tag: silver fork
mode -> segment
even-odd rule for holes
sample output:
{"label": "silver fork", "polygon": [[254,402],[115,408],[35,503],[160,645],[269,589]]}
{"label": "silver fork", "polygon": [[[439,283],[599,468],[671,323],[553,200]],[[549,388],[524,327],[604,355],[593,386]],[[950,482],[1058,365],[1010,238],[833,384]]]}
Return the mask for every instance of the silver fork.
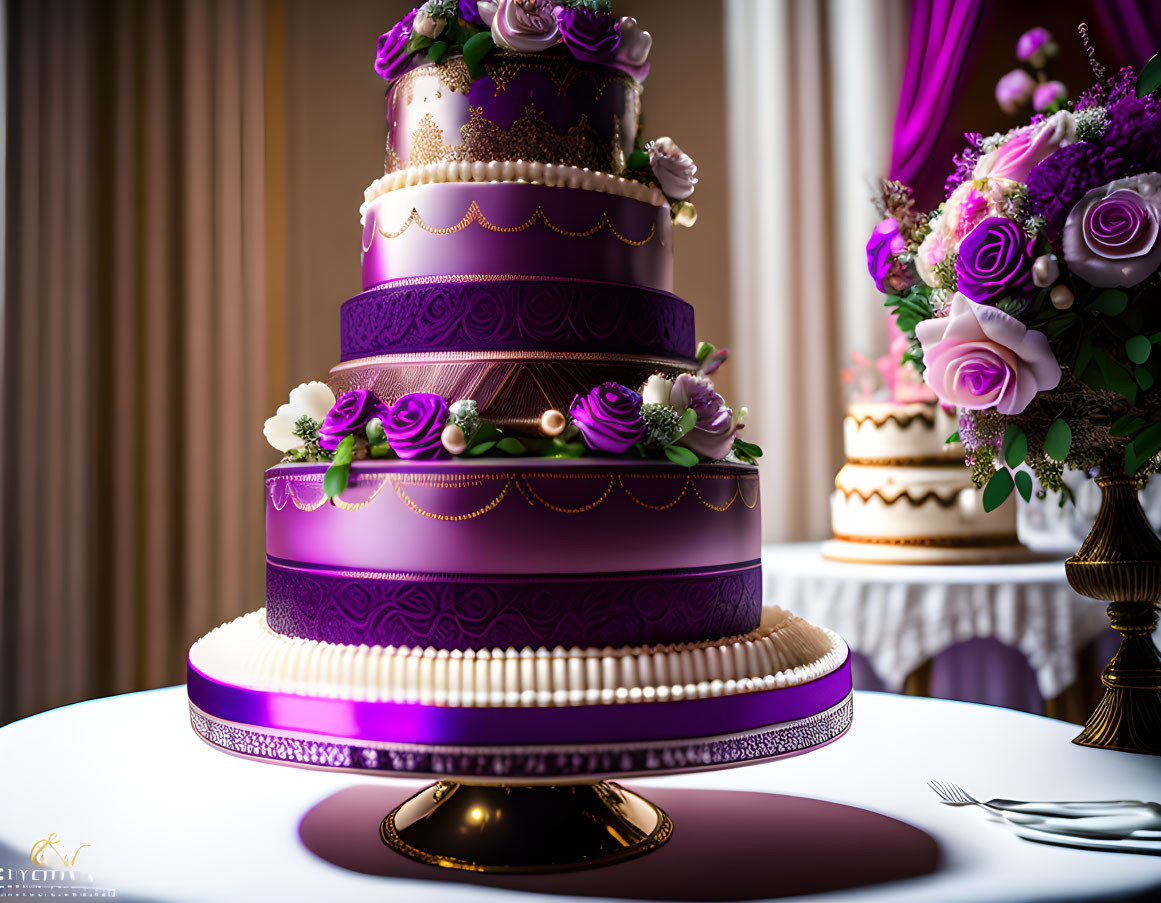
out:
{"label": "silver fork", "polygon": [[1161,825],[1161,804],[1132,801],[1116,801],[1085,803],[1020,803],[1013,801],[1000,801],[980,802],[962,788],[949,782],[929,781],[928,785],[946,806],[977,806],[1014,824],[1033,826],[1056,833],[1066,833],[1091,836],[1127,835],[1135,831],[1157,832]]}

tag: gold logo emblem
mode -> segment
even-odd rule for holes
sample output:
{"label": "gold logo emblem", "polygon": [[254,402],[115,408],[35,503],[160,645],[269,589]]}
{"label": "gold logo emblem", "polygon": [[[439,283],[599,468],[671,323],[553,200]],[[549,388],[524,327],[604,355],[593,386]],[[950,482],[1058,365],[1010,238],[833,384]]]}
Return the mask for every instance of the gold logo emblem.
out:
{"label": "gold logo emblem", "polygon": [[75,865],[79,852],[92,844],[82,844],[75,849],[70,857],[61,846],[61,841],[56,832],[52,832],[46,837],[35,842],[31,849],[30,858],[33,864],[39,866],[57,867],[59,864],[69,869]]}

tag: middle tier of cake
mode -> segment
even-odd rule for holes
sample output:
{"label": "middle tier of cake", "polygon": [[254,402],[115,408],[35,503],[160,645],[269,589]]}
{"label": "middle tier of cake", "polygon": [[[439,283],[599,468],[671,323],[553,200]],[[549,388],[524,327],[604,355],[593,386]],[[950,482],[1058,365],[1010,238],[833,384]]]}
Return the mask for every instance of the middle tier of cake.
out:
{"label": "middle tier of cake", "polygon": [[637,645],[687,642],[746,633],[758,626],[761,615],[760,518],[757,468],[733,464],[701,465],[688,469],[667,463],[608,459],[504,459],[483,461],[360,461],[352,469],[349,489],[329,504],[322,486],[326,465],[280,465],[267,471],[267,608],[270,627],[286,635],[337,643],[376,645],[431,645],[446,649]]}

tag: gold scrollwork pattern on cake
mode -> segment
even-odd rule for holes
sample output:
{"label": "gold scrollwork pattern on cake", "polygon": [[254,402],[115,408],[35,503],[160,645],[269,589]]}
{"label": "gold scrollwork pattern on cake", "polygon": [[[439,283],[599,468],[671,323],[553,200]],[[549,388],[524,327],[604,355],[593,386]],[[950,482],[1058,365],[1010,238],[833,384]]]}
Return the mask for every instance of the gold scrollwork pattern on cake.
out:
{"label": "gold scrollwork pattern on cake", "polygon": [[444,142],[442,130],[429,112],[422,117],[410,136],[409,166],[420,166],[445,160],[462,159],[457,153],[458,148]]}
{"label": "gold scrollwork pattern on cake", "polygon": [[[522,115],[506,130],[483,116],[483,107],[469,107],[469,121],[460,126],[461,143],[445,160],[490,160],[521,159],[572,165],[607,172],[619,172],[623,166],[616,165],[620,145],[604,141],[584,115],[563,133],[558,133],[530,103]],[[619,119],[615,133],[620,136]]]}
{"label": "gold scrollwork pattern on cake", "polygon": [[868,414],[858,416],[848,413],[847,418],[853,421],[857,427],[869,422],[877,428],[882,428],[889,421],[893,421],[899,428],[904,429],[908,428],[912,422],[918,421],[924,424],[928,429],[933,429],[935,425],[934,415],[924,412],[901,414],[892,412],[879,417]]}
{"label": "gold scrollwork pattern on cake", "polygon": [[[376,234],[388,240],[398,238],[414,226],[430,234],[447,235],[456,233],[475,223],[489,231],[506,234],[519,233],[540,224],[560,235],[571,238],[583,238],[590,237],[606,229],[619,241],[629,246],[638,247],[647,244],[656,234],[656,224],[651,222],[649,233],[643,238],[638,239],[623,235],[611,222],[606,212],[602,211],[596,223],[587,229],[579,230],[564,229],[550,221],[539,204],[528,218],[520,225],[504,226],[493,223],[481,209],[478,203],[473,200],[464,216],[454,225],[446,227],[434,227],[427,224],[416,208],[412,208],[410,215],[398,229],[387,231],[377,223],[372,233],[372,245]],[[364,254],[370,251],[371,243],[363,248]]]}

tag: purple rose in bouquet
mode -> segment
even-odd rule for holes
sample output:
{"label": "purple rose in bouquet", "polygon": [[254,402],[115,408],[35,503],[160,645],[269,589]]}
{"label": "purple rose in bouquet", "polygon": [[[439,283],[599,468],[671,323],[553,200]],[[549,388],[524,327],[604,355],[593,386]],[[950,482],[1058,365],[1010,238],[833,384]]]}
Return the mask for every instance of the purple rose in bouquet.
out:
{"label": "purple rose in bouquet", "polygon": [[591,389],[588,393],[574,397],[569,413],[587,445],[596,450],[616,454],[624,454],[644,435],[646,424],[641,414],[642,398],[638,393],[618,383],[607,382]]}
{"label": "purple rose in bouquet", "polygon": [[713,383],[707,378],[684,373],[676,378],[670,393],[670,405],[680,413],[688,408],[695,411],[697,418],[696,425],[677,442],[703,458],[711,460],[721,460],[729,454],[737,431],[731,409],[727,407],[722,396],[715,391]]}
{"label": "purple rose in bouquet", "polygon": [[885,293],[900,293],[916,283],[911,270],[897,258],[905,249],[905,241],[900,233],[897,221],[892,217],[887,217],[876,225],[866,246],[866,254],[868,269],[879,291]]}
{"label": "purple rose in bouquet", "polygon": [[1032,259],[1029,253],[1029,240],[1023,230],[1015,221],[1002,217],[987,217],[972,229],[960,244],[959,255],[955,265],[958,291],[971,300],[983,304],[990,304],[1010,296],[1019,298],[1025,296],[1032,286]]}
{"label": "purple rose in bouquet", "polygon": [[1067,99],[1068,94],[1066,86],[1062,82],[1053,80],[1038,85],[1033,95],[1032,101],[1033,109],[1038,112],[1044,112],[1054,105],[1061,104]]}
{"label": "purple rose in bouquet", "polygon": [[1028,103],[1032,97],[1037,83],[1030,74],[1022,69],[1014,69],[1000,78],[995,86],[995,99],[1003,112],[1010,115],[1018,113],[1021,107]]}
{"label": "purple rose in bouquet", "polygon": [[1087,193],[1070,213],[1065,223],[1063,235],[1064,257],[1073,273],[1098,287],[1133,286],[1143,281],[1155,272],[1161,262],[1161,242],[1158,237],[1161,214],[1161,174],[1152,173],[1115,181]]}
{"label": "purple rose in bouquet", "polygon": [[995,407],[1001,415],[1015,415],[1023,411],[1039,391],[1056,388],[1063,374],[1044,334],[1028,328],[1014,317],[995,308],[974,303],[958,292],[953,298],[948,315],[920,322],[914,331],[923,349],[924,379],[942,404],[973,410]]}
{"label": "purple rose in bouquet", "polygon": [[390,447],[400,458],[407,459],[415,458],[430,459],[438,457],[442,451],[441,436],[449,417],[449,406],[441,395],[430,393],[411,393],[398,399],[382,419],[383,427]]}
{"label": "purple rose in bouquet", "polygon": [[1049,58],[1055,55],[1058,49],[1050,33],[1044,27],[1035,27],[1025,32],[1019,37],[1016,50],[1016,55],[1018,59],[1027,63],[1037,69],[1043,68]]}
{"label": "purple rose in bouquet", "polygon": [[319,448],[333,452],[345,437],[364,428],[371,419],[385,417],[387,408],[374,394],[367,390],[360,389],[346,392],[341,395],[327,413],[319,433]]}
{"label": "purple rose in bouquet", "polygon": [[621,41],[619,23],[607,14],[590,9],[557,6],[554,10],[561,37],[577,60],[606,65],[612,61]]}
{"label": "purple rose in bouquet", "polygon": [[417,6],[387,32],[380,36],[377,43],[375,70],[384,79],[390,81],[404,73],[408,67],[412,56],[406,53],[406,47],[411,37],[414,21],[419,11]]}

